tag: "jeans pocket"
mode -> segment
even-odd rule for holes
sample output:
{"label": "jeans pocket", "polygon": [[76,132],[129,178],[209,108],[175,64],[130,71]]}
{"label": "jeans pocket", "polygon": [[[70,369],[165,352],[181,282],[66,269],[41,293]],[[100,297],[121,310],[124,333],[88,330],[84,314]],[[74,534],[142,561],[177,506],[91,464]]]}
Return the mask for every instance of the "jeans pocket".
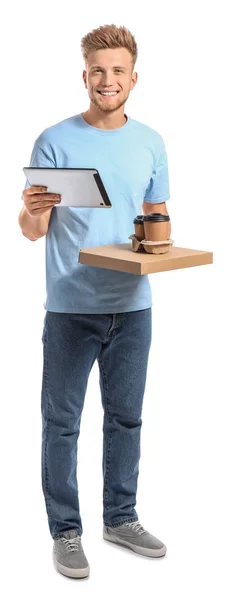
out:
{"label": "jeans pocket", "polygon": [[43,328],[42,336],[41,340],[42,338],[42,343],[44,344],[46,340],[47,328],[46,319],[46,315],[45,318]]}

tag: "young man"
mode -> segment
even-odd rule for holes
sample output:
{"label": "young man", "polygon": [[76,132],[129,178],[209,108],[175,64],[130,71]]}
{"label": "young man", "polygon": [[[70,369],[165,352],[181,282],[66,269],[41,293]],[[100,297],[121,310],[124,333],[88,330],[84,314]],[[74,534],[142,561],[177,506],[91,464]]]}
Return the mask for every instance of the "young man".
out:
{"label": "young man", "polygon": [[156,131],[126,115],[124,111],[125,104],[137,81],[137,73],[133,72],[137,56],[137,47],[133,36],[126,28],[107,25],[91,32],[82,39],[82,51],[86,68],[83,72],[83,80],[90,99],[90,107],[86,112],[75,115],[44,130],[36,140],[32,152],[30,166],[67,167],[89,167],[98,169],[112,202],[112,210],[97,210],[63,207],[58,210],[56,195],[46,193],[38,187],[30,187],[28,181],[23,192],[24,206],[19,216],[19,221],[23,234],[32,241],[46,235],[46,281],[47,287],[46,312],[42,339],[44,355],[42,394],[42,483],[50,531],[54,541],[53,552],[57,568],[64,574],[71,577],[84,577],[89,575],[89,565],[81,544],[82,526],[79,507],[76,471],[77,457],[77,444],[84,401],[89,375],[95,359],[99,364],[101,397],[104,411],[103,436],[103,538],[128,547],[137,553],[152,557],[165,556],[166,546],[142,527],[135,509],[140,453],[141,416],[151,338],[151,292],[148,277],[82,265],[76,261],[80,248],[127,242],[132,229],[135,216],[141,213],[161,212],[167,214],[166,201],[170,198],[167,158],[163,139]]}

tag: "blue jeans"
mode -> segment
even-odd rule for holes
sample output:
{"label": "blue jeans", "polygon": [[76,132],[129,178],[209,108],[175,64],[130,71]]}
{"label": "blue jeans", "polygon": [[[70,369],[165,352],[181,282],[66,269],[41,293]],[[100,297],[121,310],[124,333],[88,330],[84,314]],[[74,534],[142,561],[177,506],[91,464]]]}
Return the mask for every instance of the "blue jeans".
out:
{"label": "blue jeans", "polygon": [[140,437],[142,421],[141,416],[152,330],[151,323],[152,310],[149,308],[144,310],[115,314],[94,314],[60,313],[46,311],[42,337],[44,358],[41,400],[42,424],[42,485],[51,536],[55,539],[64,531],[75,528],[81,536],[83,531],[79,507],[77,476],[77,443],[79,435],[81,418],[89,375],[96,358],[99,364],[101,399],[104,412],[103,429],[103,520],[105,525],[114,527],[126,522],[136,521],[138,517],[135,507],[140,454]]}

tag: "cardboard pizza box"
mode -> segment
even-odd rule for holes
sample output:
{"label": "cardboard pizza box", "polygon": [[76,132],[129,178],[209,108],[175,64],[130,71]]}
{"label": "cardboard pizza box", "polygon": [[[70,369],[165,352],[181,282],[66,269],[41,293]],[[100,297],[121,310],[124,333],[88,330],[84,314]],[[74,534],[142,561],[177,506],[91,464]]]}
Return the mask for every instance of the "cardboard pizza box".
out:
{"label": "cardboard pizza box", "polygon": [[184,268],[204,265],[213,263],[213,253],[210,251],[184,248],[173,245],[173,239],[168,247],[168,251],[164,253],[158,254],[148,253],[144,251],[138,246],[138,250],[133,250],[133,243],[136,244],[134,239],[131,243],[127,243],[99,246],[88,248],[84,248],[80,250],[78,260],[81,264],[108,269],[116,270],[141,275]]}

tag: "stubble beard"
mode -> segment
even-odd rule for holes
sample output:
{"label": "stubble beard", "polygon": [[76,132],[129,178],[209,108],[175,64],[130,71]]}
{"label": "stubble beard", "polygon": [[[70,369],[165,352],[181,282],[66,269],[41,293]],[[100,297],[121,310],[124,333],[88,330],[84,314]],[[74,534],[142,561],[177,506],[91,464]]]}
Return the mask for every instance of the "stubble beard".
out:
{"label": "stubble beard", "polygon": [[[98,102],[97,103],[96,96],[96,92],[95,94],[91,93],[90,98],[91,101],[94,106],[98,109],[104,112],[113,112],[117,110],[125,104],[128,98],[129,94],[122,100],[118,102],[109,105],[108,100],[106,105],[104,101]],[[117,99],[119,95],[120,94],[117,94]]]}

